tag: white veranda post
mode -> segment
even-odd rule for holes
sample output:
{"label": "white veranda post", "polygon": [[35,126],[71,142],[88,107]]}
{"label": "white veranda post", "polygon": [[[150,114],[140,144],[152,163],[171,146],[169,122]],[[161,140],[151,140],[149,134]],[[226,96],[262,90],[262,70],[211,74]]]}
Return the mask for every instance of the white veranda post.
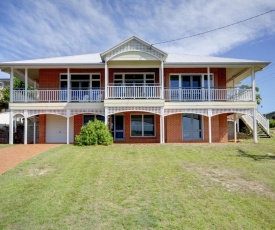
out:
{"label": "white veranda post", "polygon": [[28,70],[26,67],[25,72],[24,80],[25,82],[25,102],[27,102],[27,96],[28,82]]}
{"label": "white veranda post", "polygon": [[10,114],[9,129],[9,144],[13,144],[13,112],[11,109]]}
{"label": "white veranda post", "polygon": [[[9,126],[9,144],[13,144],[13,112],[11,109],[10,113]],[[13,68],[11,68],[10,79],[10,103],[14,102],[13,101]]]}
{"label": "white veranda post", "polygon": [[105,99],[108,99],[108,71],[107,60],[105,60]]}
{"label": "white veranda post", "polygon": [[208,109],[208,124],[209,138],[209,143],[212,143],[212,124],[211,124],[212,110],[210,109]]}
{"label": "white veranda post", "polygon": [[69,137],[70,131],[69,129],[70,125],[70,110],[67,110],[66,113],[66,124],[67,126],[66,131],[67,131],[66,135],[67,139],[66,137],[67,140],[66,143],[69,144],[69,139],[70,135]]}
{"label": "white veranda post", "polygon": [[27,110],[24,110],[24,143],[26,146],[27,143],[28,137],[27,133],[28,135],[28,121],[27,114]]}
{"label": "white veranda post", "polygon": [[[254,143],[258,143],[257,126],[257,113],[256,108],[254,108],[253,113],[253,131]],[[255,83],[255,74],[254,67],[252,67],[251,70],[251,75],[252,91],[253,101],[256,102],[256,98],[255,87],[256,86]]]}

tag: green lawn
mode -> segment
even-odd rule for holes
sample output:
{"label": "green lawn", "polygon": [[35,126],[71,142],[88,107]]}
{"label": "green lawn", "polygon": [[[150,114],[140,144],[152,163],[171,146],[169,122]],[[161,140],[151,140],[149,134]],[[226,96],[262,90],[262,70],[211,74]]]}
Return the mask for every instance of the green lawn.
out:
{"label": "green lawn", "polygon": [[183,144],[147,145],[120,145],[88,147],[78,147],[70,145],[64,145],[44,153],[22,164],[0,176],[0,229],[254,229],[275,229],[275,138],[270,139],[260,139],[260,143],[256,145],[249,140],[242,143],[218,144]]}
{"label": "green lawn", "polygon": [[0,149],[3,148],[10,146],[9,144],[0,144]]}

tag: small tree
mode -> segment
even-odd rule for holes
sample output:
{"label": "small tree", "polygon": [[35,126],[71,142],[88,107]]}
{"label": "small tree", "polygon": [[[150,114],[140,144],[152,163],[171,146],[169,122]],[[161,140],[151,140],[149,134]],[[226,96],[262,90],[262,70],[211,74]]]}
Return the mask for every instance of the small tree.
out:
{"label": "small tree", "polygon": [[268,121],[270,121],[269,125],[270,123],[270,128],[275,128],[275,119],[271,119]]}
{"label": "small tree", "polygon": [[86,145],[109,145],[113,143],[113,138],[107,126],[102,122],[96,119],[93,122],[89,121],[86,126],[82,126],[79,136],[78,134],[75,139],[77,145],[81,146]]}
{"label": "small tree", "polygon": [[[256,93],[257,91],[256,95],[256,99],[257,105],[260,105],[262,99],[260,94],[258,93],[260,89],[258,89],[260,88],[256,86],[255,89]],[[251,89],[251,87],[247,85],[242,85],[241,84],[240,89]]]}
{"label": "small tree", "polygon": [[[9,86],[5,88],[0,91],[0,104],[2,104],[4,108],[8,109],[8,105],[10,100],[10,88]],[[13,88],[16,89],[21,89],[25,87],[25,86],[24,82],[19,79],[15,77],[14,76],[14,81]]]}

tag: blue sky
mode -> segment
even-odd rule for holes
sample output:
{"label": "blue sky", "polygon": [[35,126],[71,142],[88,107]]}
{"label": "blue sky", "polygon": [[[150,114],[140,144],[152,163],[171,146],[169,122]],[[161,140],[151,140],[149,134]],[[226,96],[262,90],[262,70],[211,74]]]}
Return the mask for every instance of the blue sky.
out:
{"label": "blue sky", "polygon": [[[0,62],[82,54],[102,52],[133,35],[152,43],[175,39],[199,33],[226,25],[275,9],[275,1],[269,0],[208,0],[161,0],[104,0],[100,1],[88,0],[41,0],[37,1],[31,0],[13,0],[5,1],[1,0],[0,5]],[[155,46],[169,53],[180,53],[200,55],[208,55],[268,61],[275,62],[275,12],[262,16],[240,24],[200,36],[169,43],[161,44]],[[275,111],[275,64],[272,64],[263,71],[256,74],[256,82],[260,89],[260,93],[263,99],[259,111],[265,113]],[[0,72],[0,77],[7,76]]]}

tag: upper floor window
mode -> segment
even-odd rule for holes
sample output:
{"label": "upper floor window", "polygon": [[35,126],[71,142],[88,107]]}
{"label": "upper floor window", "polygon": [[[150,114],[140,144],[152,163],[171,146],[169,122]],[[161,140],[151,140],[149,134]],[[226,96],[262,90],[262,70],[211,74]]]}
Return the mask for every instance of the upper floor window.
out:
{"label": "upper floor window", "polygon": [[117,85],[137,85],[135,86],[142,85],[153,85],[155,82],[155,78],[154,73],[128,73],[126,74],[114,74],[114,84]]}
{"label": "upper floor window", "polygon": [[[194,75],[182,75],[179,74],[175,75],[170,75],[170,88],[177,88],[192,89],[196,89],[207,88],[208,86],[208,76],[204,74]],[[210,87],[213,87],[214,85],[213,75],[211,73],[210,78]]]}
{"label": "upper floor window", "polygon": [[[70,88],[74,90],[85,90],[90,88],[91,89],[99,89],[100,87],[100,74],[71,74]],[[60,77],[60,88],[63,89],[67,89],[68,85],[67,80],[67,74],[61,74]]]}

